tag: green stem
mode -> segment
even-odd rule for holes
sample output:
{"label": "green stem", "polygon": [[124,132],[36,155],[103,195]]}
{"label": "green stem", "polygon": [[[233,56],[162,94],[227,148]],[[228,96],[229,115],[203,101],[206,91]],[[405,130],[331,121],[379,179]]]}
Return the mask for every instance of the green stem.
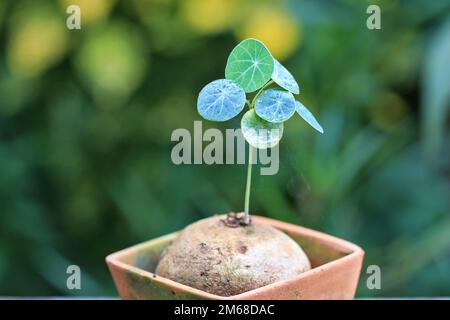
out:
{"label": "green stem", "polygon": [[254,104],[256,100],[256,99],[260,94],[263,90],[273,83],[275,82],[272,80],[269,81],[262,87],[261,88],[257,93],[252,100],[252,101],[251,105],[254,106]]}
{"label": "green stem", "polygon": [[251,185],[252,167],[253,148],[250,144],[249,146],[248,165],[247,174],[247,178],[245,194],[245,204],[244,209],[245,207],[244,223],[246,224],[250,223],[249,205],[250,201],[250,189]]}
{"label": "green stem", "polygon": [[[245,192],[244,219],[244,224],[248,224],[251,222],[250,217],[249,211],[250,197],[251,184],[252,168],[253,148],[250,144],[249,147],[248,164],[247,175],[247,179]],[[251,105],[247,99],[246,102],[249,107],[249,109],[253,109],[256,99],[262,91],[274,82],[273,80],[270,80],[258,91],[252,100]]]}

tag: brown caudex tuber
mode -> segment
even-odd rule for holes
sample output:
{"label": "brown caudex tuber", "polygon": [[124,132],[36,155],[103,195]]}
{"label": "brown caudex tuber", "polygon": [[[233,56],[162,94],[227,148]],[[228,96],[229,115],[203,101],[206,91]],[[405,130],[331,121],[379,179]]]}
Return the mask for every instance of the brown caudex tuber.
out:
{"label": "brown caudex tuber", "polygon": [[248,225],[238,225],[234,227],[224,224],[225,216],[216,216],[201,220],[186,227],[163,253],[156,270],[156,274],[186,285],[214,294],[222,296],[231,296],[264,286],[275,282],[293,277],[311,268],[309,260],[300,246],[284,233],[267,224],[255,221]]}

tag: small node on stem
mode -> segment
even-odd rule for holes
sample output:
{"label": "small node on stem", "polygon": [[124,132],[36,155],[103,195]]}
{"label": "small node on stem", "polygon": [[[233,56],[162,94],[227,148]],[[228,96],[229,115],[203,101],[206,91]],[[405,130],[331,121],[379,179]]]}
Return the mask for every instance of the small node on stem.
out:
{"label": "small node on stem", "polygon": [[230,213],[226,215],[225,219],[221,219],[225,226],[232,228],[236,228],[240,226],[246,226],[250,225],[252,221],[250,217],[244,214]]}

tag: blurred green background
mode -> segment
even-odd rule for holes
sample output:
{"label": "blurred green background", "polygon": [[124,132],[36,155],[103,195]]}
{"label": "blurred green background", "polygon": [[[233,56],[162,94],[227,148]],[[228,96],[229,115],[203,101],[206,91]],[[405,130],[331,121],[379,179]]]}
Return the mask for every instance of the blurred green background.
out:
{"label": "blurred green background", "polygon": [[[177,128],[193,128],[193,120],[201,120],[196,111],[196,96],[204,84],[223,76],[227,56],[239,40],[248,37],[260,38],[297,79],[302,91],[300,97],[326,129],[324,135],[317,134],[298,116],[287,123],[280,149],[280,172],[275,176],[259,176],[255,169],[251,202],[252,212],[314,228],[353,241],[365,249],[366,257],[357,296],[450,296],[450,146],[449,142],[450,76],[450,1],[400,0],[393,1],[329,0],[262,1],[214,0],[72,0],[24,1],[2,0],[0,8],[0,295],[55,295],[104,296],[117,295],[103,258],[114,251],[179,229],[196,220],[217,213],[243,210],[246,166],[173,165],[170,159],[172,131]],[[382,267],[382,290],[367,290],[365,267],[374,263]],[[66,289],[66,267],[72,263],[82,267],[82,291]],[[72,3],[81,6],[81,30],[66,29],[66,7]],[[367,5],[378,4],[381,8],[382,30],[367,30]],[[204,123],[204,127],[232,128],[240,126],[238,120],[226,124]]]}

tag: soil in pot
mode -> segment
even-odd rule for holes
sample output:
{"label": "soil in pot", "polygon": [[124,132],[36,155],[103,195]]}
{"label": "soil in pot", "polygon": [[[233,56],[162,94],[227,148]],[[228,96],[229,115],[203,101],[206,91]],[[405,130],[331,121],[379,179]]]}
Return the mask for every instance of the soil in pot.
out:
{"label": "soil in pot", "polygon": [[310,261],[300,246],[287,235],[268,224],[256,221],[246,225],[238,223],[239,219],[233,225],[233,216],[217,216],[201,220],[186,227],[163,253],[156,269],[156,274],[186,285],[217,295],[230,296],[238,294],[293,277],[312,268]]}

